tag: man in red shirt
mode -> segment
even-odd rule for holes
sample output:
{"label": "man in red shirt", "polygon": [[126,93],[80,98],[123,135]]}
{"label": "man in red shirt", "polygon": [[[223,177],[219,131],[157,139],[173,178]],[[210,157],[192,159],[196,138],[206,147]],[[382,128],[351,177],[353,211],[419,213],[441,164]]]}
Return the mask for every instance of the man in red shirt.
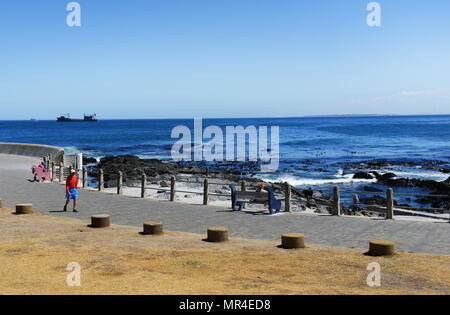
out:
{"label": "man in red shirt", "polygon": [[70,174],[67,178],[66,183],[66,203],[64,207],[64,211],[67,211],[67,207],[71,199],[73,200],[74,207],[73,208],[73,212],[78,212],[76,209],[76,204],[78,197],[78,190],[77,192],[78,184],[78,179],[76,175],[75,169],[71,169]]}

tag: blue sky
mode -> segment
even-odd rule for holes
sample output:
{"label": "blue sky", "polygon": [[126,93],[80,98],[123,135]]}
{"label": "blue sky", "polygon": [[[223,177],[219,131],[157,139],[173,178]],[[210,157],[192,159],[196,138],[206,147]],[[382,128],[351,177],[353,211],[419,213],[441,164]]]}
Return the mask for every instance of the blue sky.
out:
{"label": "blue sky", "polygon": [[66,23],[66,6],[70,1],[30,1],[2,1],[0,8],[0,101],[3,119],[53,119],[61,113],[71,112],[73,116],[81,116],[83,112],[97,112],[101,118],[180,118],[205,117],[270,117],[345,114],[450,114],[450,2],[446,0],[401,0],[377,1],[381,4],[382,27],[370,28],[366,22],[368,0],[324,0],[312,1],[290,0],[163,0],[127,1],[81,0],[81,27],[68,27]]}

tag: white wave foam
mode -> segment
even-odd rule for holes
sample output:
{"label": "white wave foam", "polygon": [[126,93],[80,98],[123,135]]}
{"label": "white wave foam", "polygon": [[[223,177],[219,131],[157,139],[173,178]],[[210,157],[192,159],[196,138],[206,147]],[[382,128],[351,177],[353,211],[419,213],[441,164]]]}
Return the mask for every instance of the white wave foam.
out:
{"label": "white wave foam", "polygon": [[103,155],[98,155],[100,154],[96,151],[91,149],[85,149],[81,147],[73,146],[68,146],[63,148],[66,155],[73,155],[78,153],[82,153],[84,157],[85,156],[89,156],[96,159],[99,163],[100,159],[104,157]]}
{"label": "white wave foam", "polygon": [[439,172],[433,171],[419,171],[415,172],[406,170],[404,171],[393,171],[397,176],[397,178],[404,178],[419,179],[426,180],[443,181],[447,179],[450,175]]}
{"label": "white wave foam", "polygon": [[[296,176],[288,175],[280,176],[276,178],[261,178],[268,182],[274,183],[287,182],[293,186],[306,186],[343,184],[354,183],[366,183],[368,184],[377,182],[377,179],[353,179],[354,173],[342,175],[342,171],[338,170],[337,174],[332,178],[303,178]],[[394,171],[398,178],[406,177],[426,180],[445,181],[449,176],[449,174],[445,174],[438,172],[433,171],[413,172],[405,170],[407,171]]]}
{"label": "white wave foam", "polygon": [[262,180],[273,183],[278,182],[286,182],[293,186],[304,186],[327,185],[337,184],[356,183],[374,183],[378,180],[374,179],[353,179],[353,174],[348,174],[343,176],[336,176],[335,178],[325,179],[300,178],[293,176],[283,176],[273,179],[267,178]]}
{"label": "white wave foam", "polygon": [[82,153],[80,149],[78,147],[74,146],[66,146],[68,147],[64,147],[64,150],[65,154],[74,155],[72,154]]}

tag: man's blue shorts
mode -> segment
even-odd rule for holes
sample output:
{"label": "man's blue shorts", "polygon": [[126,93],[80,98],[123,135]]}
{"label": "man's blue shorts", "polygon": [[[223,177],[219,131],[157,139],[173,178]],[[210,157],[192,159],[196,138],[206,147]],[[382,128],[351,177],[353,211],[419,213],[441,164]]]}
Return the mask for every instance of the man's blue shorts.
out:
{"label": "man's blue shorts", "polygon": [[78,199],[78,192],[76,188],[71,188],[69,189],[70,193],[70,196],[66,191],[66,198],[70,200],[71,199]]}

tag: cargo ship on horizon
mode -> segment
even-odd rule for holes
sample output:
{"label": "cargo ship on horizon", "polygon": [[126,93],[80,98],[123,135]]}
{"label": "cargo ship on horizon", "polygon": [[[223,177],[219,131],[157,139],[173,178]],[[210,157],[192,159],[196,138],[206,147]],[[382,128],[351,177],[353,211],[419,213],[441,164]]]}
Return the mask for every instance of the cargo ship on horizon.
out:
{"label": "cargo ship on horizon", "polygon": [[84,114],[84,118],[82,119],[72,119],[70,118],[70,114],[67,114],[67,118],[65,115],[61,115],[60,117],[57,117],[57,122],[98,122],[98,119],[95,113],[92,115],[88,115]]}

